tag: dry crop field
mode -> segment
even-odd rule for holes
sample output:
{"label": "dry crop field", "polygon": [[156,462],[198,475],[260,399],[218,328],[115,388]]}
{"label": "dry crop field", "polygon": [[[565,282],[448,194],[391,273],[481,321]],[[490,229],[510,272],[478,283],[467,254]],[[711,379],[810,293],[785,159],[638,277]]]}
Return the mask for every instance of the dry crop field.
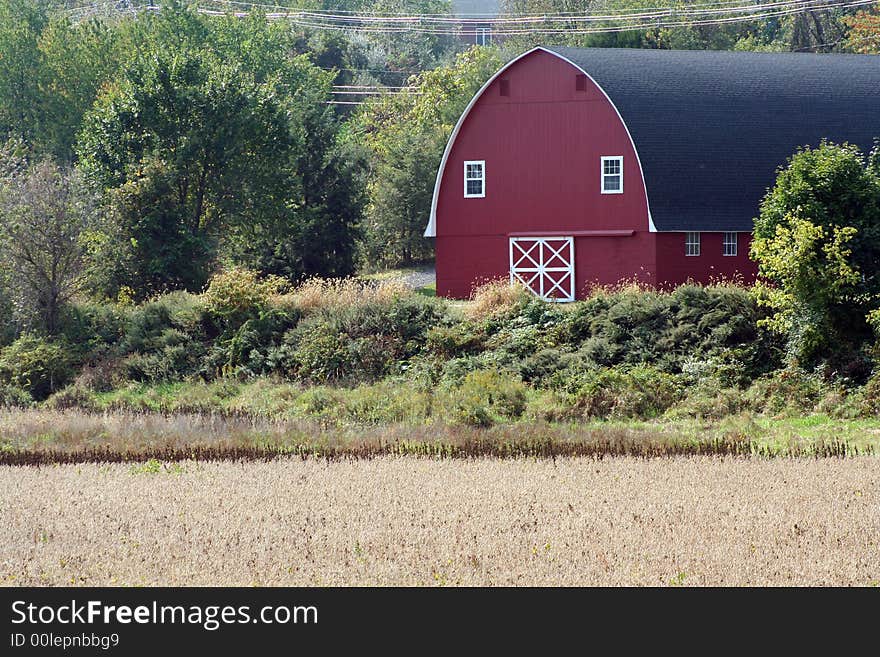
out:
{"label": "dry crop field", "polygon": [[880,580],[880,458],[766,459],[741,457],[448,459],[389,457],[335,460],[280,458],[271,461],[53,465],[40,467],[2,466],[0,475],[0,581],[7,585],[520,585],[742,585],[877,585]]}

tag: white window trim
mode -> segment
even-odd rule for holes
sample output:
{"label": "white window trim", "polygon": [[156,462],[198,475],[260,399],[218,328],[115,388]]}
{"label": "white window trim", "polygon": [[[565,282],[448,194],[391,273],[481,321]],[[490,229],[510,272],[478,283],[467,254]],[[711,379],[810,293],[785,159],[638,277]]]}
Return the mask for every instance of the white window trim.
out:
{"label": "white window trim", "polygon": [[[701,233],[698,231],[689,231],[685,233],[685,257],[699,257],[701,254]],[[696,244],[696,253],[689,253],[688,247],[692,244]],[[696,235],[696,242],[690,242],[688,238],[692,235]]]}
{"label": "white window trim", "polygon": [[[738,256],[738,232],[725,231],[722,235],[722,255],[725,257],[734,257]],[[733,248],[733,253],[726,253],[726,246],[731,243],[726,241],[727,236],[733,235],[733,240],[732,244]]]}
{"label": "white window trim", "polygon": [[[602,156],[600,164],[600,189],[602,194],[623,194],[624,186],[624,168],[623,155],[619,156]],[[618,161],[620,166],[620,186],[618,190],[605,190],[605,177],[604,166],[606,161]]]}
{"label": "white window trim", "polygon": [[[474,159],[469,161],[464,161],[463,169],[464,187],[464,198],[484,198],[486,190],[486,171],[485,160],[475,161]],[[480,165],[482,173],[481,183],[481,193],[477,194],[468,194],[468,177],[467,173],[468,165]],[[477,180],[474,178],[470,180]]]}

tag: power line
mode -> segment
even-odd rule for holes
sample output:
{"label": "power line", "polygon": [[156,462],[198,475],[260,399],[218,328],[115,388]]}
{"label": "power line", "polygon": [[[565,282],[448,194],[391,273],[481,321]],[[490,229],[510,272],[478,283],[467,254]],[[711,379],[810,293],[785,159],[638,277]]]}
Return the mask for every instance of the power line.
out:
{"label": "power line", "polygon": [[[273,20],[287,20],[293,24],[314,29],[347,30],[371,33],[387,33],[410,32],[445,35],[476,35],[477,26],[492,26],[494,34],[503,35],[517,34],[580,33],[594,33],[601,30],[575,27],[584,24],[638,21],[634,24],[603,26],[601,31],[616,31],[646,27],[643,23],[653,23],[670,19],[674,20],[661,26],[692,24],[715,24],[747,21],[768,17],[839,8],[847,8],[872,4],[876,0],[781,0],[749,3],[743,0],[691,4],[684,7],[667,7],[628,9],[597,14],[585,12],[563,12],[554,14],[508,15],[471,19],[449,14],[412,14],[356,12],[341,10],[327,10],[295,9],[278,5],[241,2],[234,0],[215,0],[205,3],[210,6],[222,5],[284,11],[265,12],[266,18]],[[244,16],[247,12],[213,9],[201,4],[197,9],[203,14]],[[564,29],[544,27],[555,23],[575,24]],[[141,5],[141,10],[154,11],[159,9],[154,4]],[[691,17],[700,20],[682,21]]]}
{"label": "power line", "polygon": [[[658,29],[674,27],[733,24],[783,16],[873,5],[877,0],[779,0],[772,2],[743,4],[744,0],[690,5],[686,7],[667,7],[650,10],[629,10],[599,15],[583,13],[502,16],[472,21],[450,15],[441,16],[428,14],[394,15],[359,13],[332,13],[328,10],[306,10],[224,0],[214,0],[213,5],[232,4],[254,8],[286,9],[282,12],[265,12],[268,20],[284,20],[293,25],[310,29],[392,35],[402,33],[455,36],[478,35],[478,27],[491,26],[492,34],[498,36],[614,33],[642,29]],[[247,16],[247,12],[214,9],[199,5],[196,10],[205,15]],[[158,11],[159,7],[149,4],[127,11]]]}
{"label": "power line", "polygon": [[[533,34],[576,34],[611,33],[637,29],[703,25],[719,25],[753,21],[759,19],[811,12],[850,8],[874,4],[875,0],[782,0],[777,2],[761,3],[714,9],[667,8],[656,12],[649,12],[594,15],[519,16],[510,18],[496,18],[480,22],[495,25],[492,34],[502,36]],[[462,27],[460,20],[450,16],[441,20],[426,16],[413,16],[378,19],[367,15],[345,16],[319,14],[315,12],[287,12],[276,14],[265,14],[269,20],[286,20],[295,25],[313,29],[389,34],[406,32],[439,35],[476,35],[478,30]],[[552,23],[603,24],[598,26],[555,27]],[[200,7],[199,11],[206,14],[220,15],[227,13]]]}

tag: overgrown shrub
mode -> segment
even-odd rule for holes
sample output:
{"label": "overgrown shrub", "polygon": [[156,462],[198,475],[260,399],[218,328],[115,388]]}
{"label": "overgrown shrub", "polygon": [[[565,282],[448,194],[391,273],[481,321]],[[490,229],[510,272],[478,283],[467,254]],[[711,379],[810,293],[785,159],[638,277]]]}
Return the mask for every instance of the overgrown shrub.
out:
{"label": "overgrown shrub", "polygon": [[205,305],[200,297],[186,292],[178,291],[159,296],[130,310],[126,319],[123,338],[120,343],[120,352],[124,354],[135,352],[147,352],[161,346],[164,342],[163,335],[167,329],[172,328],[189,336],[194,341],[203,342],[216,336],[216,332],[212,330],[209,317]]}
{"label": "overgrown shrub", "polygon": [[118,348],[118,353],[122,356],[125,374],[129,380],[151,382],[178,380],[196,373],[200,368],[209,340],[216,337],[216,332],[212,330],[205,306],[199,297],[185,292],[175,292],[158,297],[131,310],[126,323],[124,336]]}
{"label": "overgrown shrub", "polygon": [[208,314],[217,321],[224,330],[235,330],[247,321],[254,318],[269,309],[273,298],[285,292],[289,287],[289,283],[286,279],[276,276],[260,277],[258,272],[240,267],[233,267],[212,277],[201,297]]}
{"label": "overgrown shrub", "polygon": [[26,407],[32,405],[33,399],[28,391],[13,385],[6,383],[0,383],[0,407]]}
{"label": "overgrown shrub", "polygon": [[425,335],[426,347],[427,351],[439,357],[448,359],[479,352],[484,346],[484,333],[470,322],[458,322],[450,325],[439,325],[430,327]]}
{"label": "overgrown shrub", "polygon": [[424,347],[428,330],[440,321],[440,312],[436,301],[413,295],[395,298],[385,304],[376,301],[339,309],[335,313],[319,312],[302,321],[299,326],[286,334],[284,341],[293,348],[291,359],[296,375],[305,379],[321,382],[336,380],[357,381],[371,381],[399,370],[402,362],[420,353]]}
{"label": "overgrown shrub", "polygon": [[247,320],[236,329],[217,338],[209,347],[208,352],[203,360],[202,373],[209,378],[220,376],[232,376],[243,378],[267,374],[288,372],[293,367],[291,362],[292,352],[284,342],[284,337],[286,333],[296,327],[301,317],[301,311],[289,304],[260,311],[258,315]]}
{"label": "overgrown shrub", "polygon": [[505,372],[494,369],[473,371],[466,375],[461,385],[452,391],[451,396],[453,418],[455,422],[472,426],[490,426],[498,419],[512,420],[522,416],[527,406],[527,388],[512,372]]}
{"label": "overgrown shrub", "polygon": [[44,403],[47,408],[55,410],[76,409],[91,411],[99,410],[93,392],[75,383],[69,385],[49,396]]}
{"label": "overgrown shrub", "polygon": [[42,400],[66,385],[74,373],[74,363],[69,345],[61,342],[52,341],[34,334],[24,334],[11,344],[0,351],[0,381],[24,390],[36,400]]}
{"label": "overgrown shrub", "polygon": [[679,377],[663,372],[652,366],[642,365],[604,368],[571,369],[561,372],[550,381],[555,391],[558,407],[545,419],[556,420],[571,420],[589,418],[631,418],[646,419],[659,416],[683,398],[683,388]]}
{"label": "overgrown shrub", "polygon": [[577,349],[581,358],[600,366],[612,366],[624,364],[651,364],[669,373],[679,373],[689,361],[721,357],[728,351],[734,355],[722,357],[738,359],[744,382],[780,366],[781,359],[781,341],[758,327],[759,311],[749,291],[732,285],[683,285],[669,292],[625,288],[617,290],[598,290],[588,299],[577,305],[556,325],[550,329],[557,344]]}
{"label": "overgrown shrub", "polygon": [[469,319],[476,320],[503,315],[513,312],[517,308],[535,297],[519,282],[512,283],[506,279],[500,279],[486,282],[475,288],[471,296],[471,301],[464,312]]}
{"label": "overgrown shrub", "polygon": [[822,399],[831,391],[833,384],[825,380],[820,373],[807,373],[795,368],[787,368],[771,374],[757,378],[744,393],[745,402],[755,411],[770,414],[801,414],[814,411]]}

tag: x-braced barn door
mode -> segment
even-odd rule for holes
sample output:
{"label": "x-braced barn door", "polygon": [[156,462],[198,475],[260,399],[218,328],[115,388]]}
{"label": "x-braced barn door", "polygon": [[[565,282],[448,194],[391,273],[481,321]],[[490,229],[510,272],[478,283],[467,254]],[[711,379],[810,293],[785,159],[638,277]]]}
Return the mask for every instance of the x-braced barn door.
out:
{"label": "x-braced barn door", "polygon": [[574,300],[574,262],[573,237],[511,237],[510,242],[510,268],[511,282],[518,280],[538,296],[548,301],[565,302]]}

